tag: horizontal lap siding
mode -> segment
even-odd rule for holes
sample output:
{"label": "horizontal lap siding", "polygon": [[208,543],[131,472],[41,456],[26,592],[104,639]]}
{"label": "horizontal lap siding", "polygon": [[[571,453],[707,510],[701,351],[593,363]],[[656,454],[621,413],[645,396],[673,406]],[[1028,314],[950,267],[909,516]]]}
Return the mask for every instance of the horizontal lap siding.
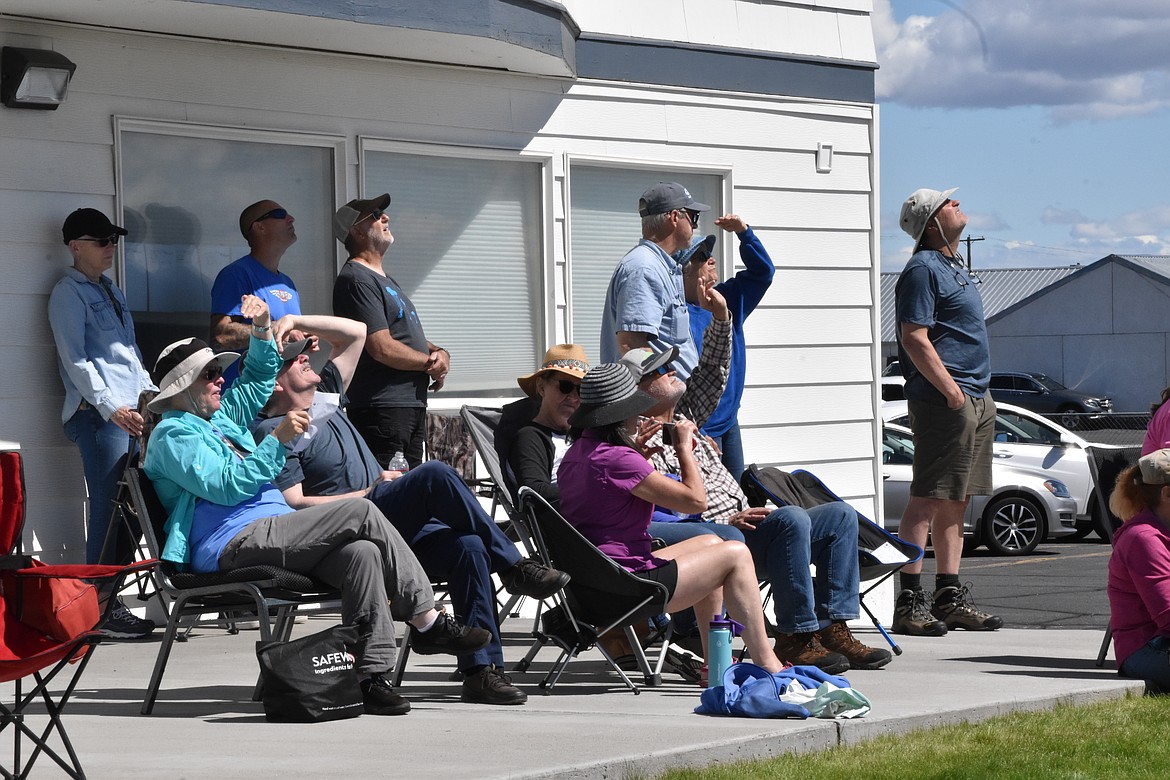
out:
{"label": "horizontal lap siding", "polygon": [[[648,165],[715,166],[729,171],[733,188],[728,206],[754,225],[779,266],[775,284],[748,325],[749,355],[743,418],[748,460],[805,465],[834,474],[841,493],[871,501],[874,489],[871,387],[872,377],[871,136],[870,107],[643,88],[638,85],[564,82],[503,73],[405,64],[15,22],[17,32],[45,36],[79,65],[69,100],[57,113],[0,111],[4,154],[0,159],[0,270],[6,281],[0,296],[1,357],[13,368],[0,398],[0,438],[21,441],[30,465],[30,521],[45,548],[78,550],[84,497],[79,457],[60,432],[61,391],[45,313],[49,290],[69,261],[59,233],[61,220],[71,209],[88,205],[113,214],[115,187],[112,115],[321,134],[345,138],[347,188],[357,194],[357,137],[525,150],[552,156],[552,255],[545,260],[555,320],[546,327],[556,341],[566,333],[565,154],[640,161]],[[813,163],[817,143],[834,144],[834,172],[819,175]],[[242,204],[225,204],[225,214],[232,219]]]}

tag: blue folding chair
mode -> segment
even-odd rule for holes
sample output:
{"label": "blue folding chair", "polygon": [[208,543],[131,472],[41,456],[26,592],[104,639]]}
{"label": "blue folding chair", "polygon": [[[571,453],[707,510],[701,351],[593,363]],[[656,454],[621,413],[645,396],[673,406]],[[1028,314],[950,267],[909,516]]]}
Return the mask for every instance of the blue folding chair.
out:
{"label": "blue folding chair", "polygon": [[[871,584],[859,592],[860,606],[897,655],[902,654],[902,650],[866,604],[865,597],[906,565],[922,560],[923,549],[889,532],[858,512],[858,545],[860,580]],[[834,493],[816,476],[806,470],[797,470],[790,473],[773,467],[761,468],[752,463],[741,477],[741,485],[752,506],[764,506],[769,500],[778,507],[790,505],[808,509],[842,499]]]}

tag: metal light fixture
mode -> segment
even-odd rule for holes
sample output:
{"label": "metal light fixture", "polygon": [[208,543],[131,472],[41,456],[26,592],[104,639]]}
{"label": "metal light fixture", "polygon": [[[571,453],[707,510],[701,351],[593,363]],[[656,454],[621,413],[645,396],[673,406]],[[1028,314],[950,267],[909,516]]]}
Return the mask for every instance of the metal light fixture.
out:
{"label": "metal light fixture", "polygon": [[65,100],[70,80],[76,68],[75,64],[64,56],[54,51],[13,47],[3,47],[0,51],[0,103],[7,107],[47,110],[54,110]]}

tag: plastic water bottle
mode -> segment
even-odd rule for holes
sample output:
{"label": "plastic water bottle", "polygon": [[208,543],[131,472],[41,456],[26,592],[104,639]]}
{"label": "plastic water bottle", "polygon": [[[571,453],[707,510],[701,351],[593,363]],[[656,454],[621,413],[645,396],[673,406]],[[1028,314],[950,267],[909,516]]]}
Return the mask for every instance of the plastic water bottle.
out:
{"label": "plastic water bottle", "polygon": [[388,465],[387,469],[391,471],[396,471],[406,473],[410,468],[402,450],[400,450],[395,452]]}
{"label": "plastic water bottle", "polygon": [[731,666],[732,656],[733,622],[727,616],[717,615],[709,622],[708,637],[708,687],[722,685],[723,675],[727,668]]}

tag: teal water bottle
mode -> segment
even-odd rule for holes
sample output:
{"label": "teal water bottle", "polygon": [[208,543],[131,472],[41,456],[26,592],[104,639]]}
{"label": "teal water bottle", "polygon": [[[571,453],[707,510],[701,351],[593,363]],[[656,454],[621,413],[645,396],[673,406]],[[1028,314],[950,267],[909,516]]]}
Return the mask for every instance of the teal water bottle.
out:
{"label": "teal water bottle", "polygon": [[731,666],[732,662],[733,621],[724,615],[717,615],[709,622],[708,637],[708,687],[714,687],[722,684],[724,672]]}

